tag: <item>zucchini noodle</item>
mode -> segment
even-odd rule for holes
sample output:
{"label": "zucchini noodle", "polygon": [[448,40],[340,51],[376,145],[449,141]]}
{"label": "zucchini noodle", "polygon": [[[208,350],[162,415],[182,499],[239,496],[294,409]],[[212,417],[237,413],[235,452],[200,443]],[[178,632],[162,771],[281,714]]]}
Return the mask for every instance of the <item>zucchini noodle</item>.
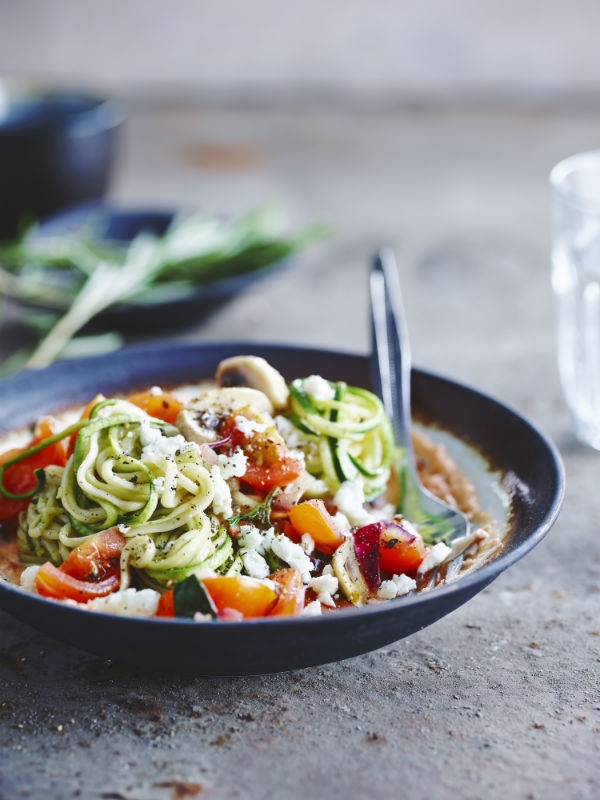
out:
{"label": "zucchini noodle", "polygon": [[232,541],[226,529],[208,511],[214,497],[214,483],[196,444],[186,441],[174,428],[165,425],[123,399],[99,403],[93,410],[89,425],[79,431],[73,453],[65,467],[46,468],[45,484],[21,517],[18,538],[21,559],[27,563],[40,563],[48,559],[58,566],[67,558],[71,550],[99,531],[117,527],[126,540],[121,557],[121,589],[127,588],[131,581],[131,569],[135,570],[144,584],[160,587],[174,579],[180,580],[193,570],[204,567],[217,571],[239,570]]}
{"label": "zucchini noodle", "polygon": [[330,392],[321,392],[316,396],[307,390],[307,379],[297,379],[290,385],[291,408],[290,421],[298,430],[302,440],[299,446],[305,453],[306,468],[313,476],[323,480],[331,492],[335,493],[344,481],[362,481],[366,500],[375,499],[385,488],[390,476],[390,468],[394,458],[395,446],[390,422],[378,397],[369,391],[340,382],[326,381]]}
{"label": "zucchini noodle", "polygon": [[21,513],[17,535],[18,548],[22,562],[29,565],[49,560],[56,565],[62,563],[76,544],[76,539],[72,544],[68,544],[71,527],[68,515],[57,500],[57,496],[64,468],[56,466],[50,466],[45,469],[45,486],[32,500],[25,515]]}

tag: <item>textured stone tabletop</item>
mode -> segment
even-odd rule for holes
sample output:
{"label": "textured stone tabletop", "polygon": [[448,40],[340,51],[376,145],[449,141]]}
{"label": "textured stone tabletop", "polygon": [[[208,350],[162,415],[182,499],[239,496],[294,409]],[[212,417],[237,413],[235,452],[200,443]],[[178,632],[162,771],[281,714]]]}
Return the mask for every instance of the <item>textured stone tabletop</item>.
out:
{"label": "textured stone tabletop", "polygon": [[[348,661],[277,675],[219,679],[149,673],[103,661],[56,642],[0,612],[0,798],[102,798],[106,800],[172,800],[183,798],[483,798],[592,798],[600,796],[600,455],[578,445],[572,438],[555,368],[553,310],[549,281],[549,169],[561,157],[598,144],[599,114],[429,109],[284,108],[132,109],[124,133],[111,197],[125,205],[190,206],[235,213],[269,201],[281,207],[294,227],[317,220],[331,224],[331,238],[204,320],[195,320],[174,335],[196,340],[275,341],[367,353],[369,342],[366,287],[370,256],[382,243],[394,246],[399,261],[415,363],[486,391],[524,414],[554,440],[564,457],[567,479],[566,503],[556,525],[536,549],[459,610],[410,638]],[[0,353],[5,357],[24,340],[14,308],[1,310]]]}

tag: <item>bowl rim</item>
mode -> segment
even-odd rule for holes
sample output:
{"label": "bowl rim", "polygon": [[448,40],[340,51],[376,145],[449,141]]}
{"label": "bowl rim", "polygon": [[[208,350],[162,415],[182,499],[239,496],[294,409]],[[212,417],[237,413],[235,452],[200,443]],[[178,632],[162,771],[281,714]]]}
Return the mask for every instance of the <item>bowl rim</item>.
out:
{"label": "bowl rim", "polygon": [[[120,125],[126,116],[118,101],[104,92],[81,86],[65,84],[48,84],[0,78],[0,134],[33,133],[42,129],[56,131],[63,129],[68,130],[75,129],[79,136],[88,131],[112,129]],[[34,109],[39,106],[39,111],[43,111],[47,103],[62,98],[83,101],[82,107],[69,108],[54,114],[34,113],[24,115],[11,113],[11,105],[16,101],[22,100]],[[2,113],[5,106],[7,113]]]}

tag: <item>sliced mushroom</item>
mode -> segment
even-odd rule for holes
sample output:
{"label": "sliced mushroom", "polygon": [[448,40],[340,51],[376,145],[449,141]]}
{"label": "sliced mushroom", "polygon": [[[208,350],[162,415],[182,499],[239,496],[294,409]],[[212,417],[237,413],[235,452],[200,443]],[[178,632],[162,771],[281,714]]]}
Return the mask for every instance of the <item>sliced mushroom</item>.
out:
{"label": "sliced mushroom", "polygon": [[250,407],[260,414],[272,416],[274,410],[271,401],[263,392],[247,387],[209,388],[186,404],[179,414],[177,420],[177,426],[182,434],[187,438],[200,444],[214,442],[219,438],[218,427],[223,418],[241,409]]}
{"label": "sliced mushroom", "polygon": [[289,396],[289,391],[285,380],[281,374],[263,358],[255,356],[235,356],[224,360],[218,366],[215,377],[218,384],[223,387],[250,387],[262,392],[270,399],[275,411],[281,411],[287,407]]}

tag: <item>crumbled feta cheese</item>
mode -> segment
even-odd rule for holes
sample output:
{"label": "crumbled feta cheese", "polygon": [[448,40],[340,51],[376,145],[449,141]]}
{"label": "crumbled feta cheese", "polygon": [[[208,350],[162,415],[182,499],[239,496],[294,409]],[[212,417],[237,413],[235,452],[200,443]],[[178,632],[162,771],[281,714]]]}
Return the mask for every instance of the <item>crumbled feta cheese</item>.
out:
{"label": "crumbled feta cheese", "polygon": [[201,623],[202,622],[212,622],[213,618],[210,614],[206,614],[201,612],[195,612],[193,616],[193,621]]}
{"label": "crumbled feta cheese", "polygon": [[307,555],[311,555],[314,551],[315,547],[315,543],[311,535],[307,533],[303,533],[301,537],[301,545],[304,551]]}
{"label": "crumbled feta cheese", "polygon": [[373,521],[373,517],[364,508],[365,499],[363,485],[357,481],[345,481],[339,488],[336,493],[333,500],[339,511],[344,514],[352,525],[357,525],[361,526]]}
{"label": "crumbled feta cheese", "polygon": [[318,601],[323,605],[331,607],[335,607],[335,601],[333,597],[337,592],[339,588],[338,578],[331,574],[324,574],[310,580],[309,587],[317,596]]}
{"label": "crumbled feta cheese", "polygon": [[275,535],[271,544],[271,549],[274,554],[284,561],[291,567],[298,570],[301,574],[304,583],[308,583],[310,579],[310,572],[312,568],[312,563],[309,557],[305,553],[301,546],[293,542],[286,536],[282,534]]}
{"label": "crumbled feta cheese", "polygon": [[217,514],[221,514],[227,518],[233,515],[232,501],[231,492],[229,486],[223,477],[218,465],[211,466],[210,473],[214,490],[214,495],[212,501],[212,505],[213,511]]}
{"label": "crumbled feta cheese", "polygon": [[327,380],[318,375],[311,375],[304,380],[303,387],[304,391],[316,400],[333,400],[335,396],[335,390]]}
{"label": "crumbled feta cheese", "polygon": [[240,546],[249,550],[254,550],[263,556],[270,548],[274,535],[274,529],[271,528],[266,531],[262,531],[254,526],[250,525],[241,525],[240,532],[238,538],[238,542]]}
{"label": "crumbled feta cheese", "polygon": [[302,612],[302,616],[317,616],[322,614],[322,609],[321,604],[319,600],[314,600],[306,605]]}
{"label": "crumbled feta cheese", "polygon": [[[396,512],[395,506],[391,504],[387,504],[380,507],[375,507],[370,509],[369,513],[373,521],[388,521],[393,518]],[[403,527],[407,527],[404,524],[403,522]],[[414,529],[413,527],[413,532],[417,532]]]}
{"label": "crumbled feta cheese", "polygon": [[235,424],[237,429],[245,436],[249,438],[253,436],[254,434],[266,431],[268,426],[264,423],[258,422],[256,420],[250,419],[242,415],[235,415]]}
{"label": "crumbled feta cheese", "polygon": [[331,594],[327,592],[323,592],[318,595],[317,600],[323,605],[333,608],[337,607],[335,601]]}
{"label": "crumbled feta cheese", "polygon": [[416,589],[416,581],[408,576],[403,574],[395,575],[390,579],[382,582],[376,595],[381,599],[390,600],[396,597],[404,595]]}
{"label": "crumbled feta cheese", "polygon": [[253,526],[243,525],[240,530],[238,541],[241,550],[248,551],[254,551],[262,557],[269,551],[293,568],[298,570],[302,575],[303,580],[306,584],[310,579],[310,572],[312,568],[312,563],[302,546],[293,542],[283,534],[277,534],[273,528],[263,531]]}
{"label": "crumbled feta cheese", "polygon": [[150,617],[154,616],[158,607],[159,593],[151,589],[135,590],[137,589],[129,588],[124,590],[115,592],[106,596],[91,600],[84,606],[89,610],[112,614],[140,617]]}
{"label": "crumbled feta cheese", "polygon": [[267,562],[256,550],[248,549],[241,549],[240,552],[244,567],[249,576],[254,578],[263,579],[267,577],[271,571]]}
{"label": "crumbled feta cheese", "polygon": [[287,418],[278,414],[274,419],[276,429],[285,441],[289,449],[296,449],[306,444],[310,441],[304,432],[299,429]]}
{"label": "crumbled feta cheese", "polygon": [[349,520],[347,516],[338,510],[333,517],[333,519],[338,529],[341,532],[345,534],[349,534],[351,530],[351,525]]}
{"label": "crumbled feta cheese", "polygon": [[236,448],[231,455],[221,454],[217,456],[217,460],[222,476],[226,480],[235,477],[241,477],[246,473],[248,460],[241,448]]}
{"label": "crumbled feta cheese", "polygon": [[150,390],[150,395],[155,396],[159,396],[163,394],[163,389],[159,386],[153,386]]}
{"label": "crumbled feta cheese", "polygon": [[172,436],[164,436],[159,428],[153,425],[148,421],[144,420],[139,427],[140,438],[143,448],[141,456],[142,460],[156,461],[155,460],[169,457],[173,458],[177,453],[192,449],[198,453],[198,458],[200,455],[200,451],[196,443],[186,440],[183,436],[179,434]]}
{"label": "crumbled feta cheese", "polygon": [[30,592],[37,593],[37,589],[35,581],[36,576],[39,569],[39,565],[32,565],[24,569],[20,578],[21,587]]}
{"label": "crumbled feta cheese", "polygon": [[339,583],[337,577],[332,574],[323,574],[319,576],[312,578],[309,583],[309,588],[317,594],[326,593],[333,595],[339,590]]}
{"label": "crumbled feta cheese", "polygon": [[449,554],[452,552],[449,546],[442,542],[439,542],[432,546],[419,567],[418,572],[422,574],[432,569],[445,561]]}

